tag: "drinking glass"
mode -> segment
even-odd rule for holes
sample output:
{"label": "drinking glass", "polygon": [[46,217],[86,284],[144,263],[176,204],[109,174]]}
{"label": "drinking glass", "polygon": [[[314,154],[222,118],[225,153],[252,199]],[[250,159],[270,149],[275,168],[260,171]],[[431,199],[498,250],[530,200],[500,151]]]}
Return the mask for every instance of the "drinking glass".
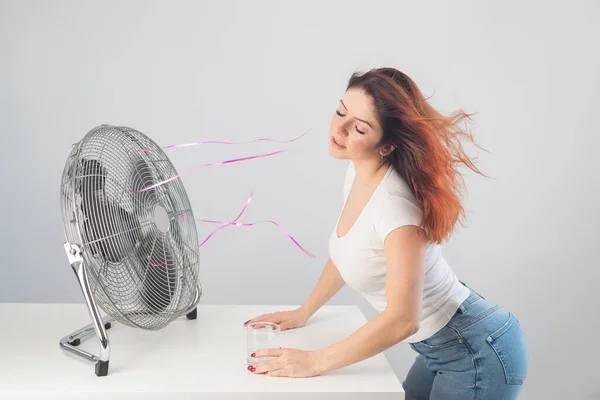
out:
{"label": "drinking glass", "polygon": [[279,348],[280,346],[280,333],[281,331],[279,325],[271,322],[256,322],[250,323],[246,326],[247,349],[246,347],[246,361],[247,365],[253,364],[258,362],[267,361],[276,357],[268,356],[270,357],[263,357],[257,358],[251,357],[251,354],[260,349]]}

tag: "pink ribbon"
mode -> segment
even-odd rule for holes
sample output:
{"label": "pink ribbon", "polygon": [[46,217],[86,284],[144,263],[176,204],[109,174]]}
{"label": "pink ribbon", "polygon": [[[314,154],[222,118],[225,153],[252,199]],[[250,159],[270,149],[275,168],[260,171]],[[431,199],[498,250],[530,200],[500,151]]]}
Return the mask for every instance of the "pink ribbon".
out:
{"label": "pink ribbon", "polygon": [[267,157],[284,152],[289,151],[288,149],[284,149],[278,151],[266,154],[259,155],[239,158],[235,159],[227,160],[219,162],[206,164],[199,164],[192,167],[186,170],[185,171],[165,180],[155,184],[142,189],[137,190],[133,190],[130,185],[128,188],[129,192],[144,192],[169,182],[173,180],[178,178],[183,175],[198,167],[202,167],[219,165],[248,160],[253,159]]}
{"label": "pink ribbon", "polygon": [[[282,141],[274,139],[266,138],[261,138],[250,141],[244,142],[237,142],[215,141],[207,141],[195,142],[183,144],[173,144],[161,148],[163,149],[193,146],[207,144],[229,144],[227,145],[236,144],[246,144],[261,141],[268,141],[280,143],[287,143],[292,142],[299,139],[304,136],[310,132],[312,128],[303,134],[293,139],[289,140]],[[139,149],[138,152],[145,152],[154,151],[155,149],[145,148],[143,149]]]}
{"label": "pink ribbon", "polygon": [[[315,258],[315,255],[309,252],[305,249],[295,240],[293,236],[289,233],[280,225],[274,221],[270,220],[262,220],[264,221],[259,221],[252,223],[225,223],[225,225],[218,228],[209,235],[203,242],[200,246],[206,242],[211,236],[219,230],[225,227],[230,225],[245,226],[252,226],[258,223],[263,222],[267,222],[271,223],[275,225],[285,233],[298,247],[310,257]],[[216,223],[222,223],[224,222],[218,221],[213,221]],[[204,221],[205,222],[211,222],[209,221]],[[204,220],[200,220],[198,221],[202,221]]]}
{"label": "pink ribbon", "polygon": [[[232,225],[239,226],[252,226],[258,223],[263,222],[267,222],[271,223],[275,225],[280,229],[304,252],[309,256],[314,258],[315,256],[302,247],[294,237],[288,232],[279,224],[271,220],[267,220],[259,221],[252,223],[243,223],[237,222],[238,220],[243,214],[251,201],[253,196],[253,191],[239,214],[234,220],[230,222],[222,221],[206,220],[198,219],[196,220],[203,222],[223,224],[220,227],[212,231],[202,242],[198,247],[200,247],[206,243],[215,233],[222,229]],[[191,218],[183,213],[179,213],[185,218]]]}
{"label": "pink ribbon", "polygon": [[164,266],[161,264],[154,264],[151,260],[150,254],[148,257],[147,255],[148,262],[149,260],[150,265],[155,266],[153,267]]}
{"label": "pink ribbon", "polygon": [[[222,224],[221,226],[210,233],[198,247],[204,245],[215,233],[224,228],[232,225],[239,226],[252,226],[261,222],[268,222],[274,224],[280,229],[303,251],[309,256],[314,258],[315,256],[302,247],[291,234],[286,231],[282,226],[275,222],[270,220],[265,220],[252,223],[241,223],[237,222],[244,212],[251,201],[253,196],[253,191],[246,203],[237,217],[231,222],[207,220],[198,219],[197,221]],[[128,191],[138,193],[147,191],[176,179],[198,167],[221,165],[236,162],[259,158],[267,157],[287,151],[289,149],[284,149],[275,152],[264,154],[233,159],[219,162],[204,164],[198,164],[168,179],[142,189],[134,190],[128,185]],[[171,148],[192,146],[204,144],[243,144],[261,141],[269,141],[281,143],[288,143],[299,139],[309,133],[312,130],[310,129],[303,134],[293,139],[284,141],[267,138],[260,138],[252,141],[242,142],[206,141],[175,145],[175,144],[164,147],[164,149]],[[153,263],[150,256],[147,256],[148,262],[153,266],[157,267],[163,265]],[[153,151],[153,149],[146,148],[137,151]],[[179,213],[185,218],[190,218],[183,213]]]}
{"label": "pink ribbon", "polygon": [[[271,223],[275,225],[279,228],[304,252],[310,257],[315,258],[315,255],[311,253],[301,246],[296,239],[279,224],[273,221],[269,220],[265,220],[252,223],[243,223],[237,222],[238,220],[243,214],[250,203],[253,197],[253,191],[251,191],[250,197],[249,197],[241,211],[235,219],[231,222],[210,220],[196,219],[198,221],[212,223],[217,223],[223,225],[218,228],[212,231],[202,242],[198,247],[200,247],[206,243],[215,233],[224,228],[228,226],[252,226],[258,223],[263,222],[267,222]],[[146,256],[149,262],[153,267],[164,266],[161,264],[157,264],[153,263],[150,256]],[[191,218],[181,211],[179,214],[185,218]]]}

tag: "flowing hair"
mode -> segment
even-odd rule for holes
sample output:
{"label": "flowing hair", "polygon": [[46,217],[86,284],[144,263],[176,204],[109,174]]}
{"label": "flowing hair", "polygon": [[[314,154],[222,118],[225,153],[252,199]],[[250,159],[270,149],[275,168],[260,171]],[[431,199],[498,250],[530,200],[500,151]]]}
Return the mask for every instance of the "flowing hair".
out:
{"label": "flowing hair", "polygon": [[464,180],[457,167],[462,163],[475,172],[485,176],[465,153],[460,141],[460,137],[465,137],[477,146],[471,133],[466,129],[462,129],[458,126],[465,118],[471,121],[472,114],[468,114],[461,110],[456,111],[449,116],[445,116],[433,108],[410,77],[396,69],[386,68],[373,69],[364,73],[355,72],[348,81],[347,89],[359,88],[372,98],[376,114],[383,131],[383,136],[378,146],[392,145],[396,148],[382,160],[391,163],[408,184],[419,202],[423,212],[421,227],[426,231],[430,242],[441,243],[450,237],[458,220],[464,226],[460,218],[465,218],[465,211],[461,203],[462,192],[459,178],[464,188]]}

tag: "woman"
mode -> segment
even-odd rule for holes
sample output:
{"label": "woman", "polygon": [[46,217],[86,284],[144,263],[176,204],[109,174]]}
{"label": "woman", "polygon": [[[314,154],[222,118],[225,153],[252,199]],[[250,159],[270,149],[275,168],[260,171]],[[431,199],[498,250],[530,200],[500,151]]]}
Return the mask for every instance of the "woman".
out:
{"label": "woman", "polygon": [[446,118],[430,106],[412,79],[394,68],[381,68],[362,74],[353,74],[331,122],[329,133],[329,151],[334,158],[350,160],[344,186],[344,205],[329,243],[330,256],[319,281],[306,302],[299,309],[261,315],[246,322],[267,321],[280,324],[282,330],[300,327],[346,283],[361,293],[378,312],[377,316],[343,341],[317,351],[304,351],[296,349],[260,349],[252,357],[274,356],[270,361],[255,363],[247,368],[252,372],[276,376],[305,377],[319,375],[369,358],[400,342],[406,342],[418,354],[403,384],[407,399],[515,399],[520,392],[528,369],[527,345],[519,322],[512,313],[486,299],[457,279],[441,253],[441,243],[449,238],[460,215],[465,216],[459,197],[457,163],[461,162],[476,172],[481,173],[464,153],[458,140],[462,134],[473,141],[473,136],[457,128],[460,120],[471,117],[461,112]]}

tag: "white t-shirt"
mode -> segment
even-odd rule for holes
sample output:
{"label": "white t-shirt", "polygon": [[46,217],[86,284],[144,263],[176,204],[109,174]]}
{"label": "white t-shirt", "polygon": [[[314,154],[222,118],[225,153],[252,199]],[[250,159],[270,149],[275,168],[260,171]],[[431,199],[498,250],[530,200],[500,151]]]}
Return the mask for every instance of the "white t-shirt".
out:
{"label": "white t-shirt", "polygon": [[[390,166],[385,176],[378,186],[349,232],[340,239],[337,235],[337,227],[343,208],[339,215],[329,242],[330,257],[348,286],[360,292],[376,311],[381,312],[386,308],[387,302],[385,289],[386,277],[386,262],[383,243],[387,234],[399,227],[407,225],[419,225],[422,218],[422,212],[414,195],[404,179],[398,174],[394,167]],[[414,343],[423,340],[433,335],[446,325],[461,304],[470,294],[469,289],[460,283],[443,256],[440,244],[428,242],[427,246],[423,301],[419,331],[402,341]],[[354,180],[354,166],[352,160],[346,172],[344,187],[344,206]]]}

